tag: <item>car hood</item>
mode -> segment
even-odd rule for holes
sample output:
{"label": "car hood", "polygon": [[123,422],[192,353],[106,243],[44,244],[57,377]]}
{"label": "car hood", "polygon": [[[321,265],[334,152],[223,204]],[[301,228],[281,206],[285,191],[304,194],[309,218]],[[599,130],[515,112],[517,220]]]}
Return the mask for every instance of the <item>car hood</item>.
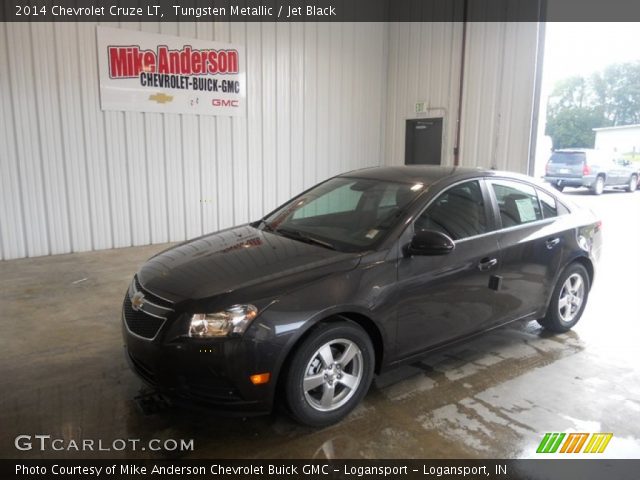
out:
{"label": "car hood", "polygon": [[194,239],[164,251],[148,260],[138,272],[138,279],[144,289],[174,302],[205,299],[222,295],[241,296],[245,301],[277,295],[322,276],[355,268],[359,262],[360,254],[343,253],[284,237],[245,225]]}

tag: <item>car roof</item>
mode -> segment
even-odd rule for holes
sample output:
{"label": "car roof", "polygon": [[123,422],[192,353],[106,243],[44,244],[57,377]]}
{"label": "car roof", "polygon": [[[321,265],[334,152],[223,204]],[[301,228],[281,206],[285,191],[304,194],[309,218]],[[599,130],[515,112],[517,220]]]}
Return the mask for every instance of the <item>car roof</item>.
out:
{"label": "car roof", "polygon": [[408,165],[406,166],[391,166],[373,167],[352,171],[339,175],[341,177],[355,177],[365,179],[369,179],[382,180],[413,184],[418,183],[422,183],[426,185],[430,185],[444,178],[465,178],[479,176],[491,176],[495,174],[495,171],[487,169],[468,167],[438,166],[428,165]]}
{"label": "car roof", "polygon": [[372,167],[343,173],[338,177],[347,177],[397,182],[410,184],[421,183],[428,186],[443,180],[448,184],[461,180],[482,177],[490,177],[507,178],[529,182],[542,187],[542,183],[535,178],[518,173],[477,167],[466,167],[419,165],[410,165],[406,166],[392,166]]}
{"label": "car roof", "polygon": [[532,185],[555,198],[572,212],[577,205],[566,197],[559,196],[557,191],[553,190],[551,186],[537,178],[518,173],[484,168],[420,165],[410,165],[406,166],[394,166],[372,167],[346,172],[337,176],[344,178],[354,178],[396,182],[412,184],[421,183],[429,187],[443,179],[444,187],[464,180],[483,177],[489,178],[519,180]]}

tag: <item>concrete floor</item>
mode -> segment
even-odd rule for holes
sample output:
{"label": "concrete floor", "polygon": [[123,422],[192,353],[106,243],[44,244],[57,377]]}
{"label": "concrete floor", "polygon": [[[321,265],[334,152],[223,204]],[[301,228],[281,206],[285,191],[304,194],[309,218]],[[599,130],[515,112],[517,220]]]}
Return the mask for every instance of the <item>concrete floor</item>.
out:
{"label": "concrete floor", "polygon": [[183,456],[195,458],[497,458],[536,457],[535,450],[545,431],[614,432],[614,437],[603,456],[611,458],[640,458],[640,194],[609,192],[598,198],[575,191],[568,194],[599,212],[604,220],[605,252],[587,309],[576,329],[565,335],[549,336],[534,323],[503,328],[469,343],[424,359],[421,363],[378,378],[362,405],[342,423],[320,431],[301,427],[279,413],[264,417],[242,419],[171,410],[148,416],[141,414],[133,400],[141,385],[124,361],[120,333],[120,305],[125,290],[137,265],[166,245],[0,262],[0,458],[69,457],[153,457],[151,452],[19,452],[12,446],[18,434],[47,434],[68,440],[101,439],[107,444],[118,438],[195,439],[195,450]]}

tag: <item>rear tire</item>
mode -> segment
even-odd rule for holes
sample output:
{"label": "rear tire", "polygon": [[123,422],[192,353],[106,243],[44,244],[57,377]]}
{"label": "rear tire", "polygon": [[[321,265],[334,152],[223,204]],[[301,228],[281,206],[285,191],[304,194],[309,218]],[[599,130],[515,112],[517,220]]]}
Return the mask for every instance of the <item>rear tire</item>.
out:
{"label": "rear tire", "polygon": [[593,194],[597,195],[601,195],[603,193],[605,184],[605,178],[601,175],[596,178],[596,182],[595,183],[591,189]]}
{"label": "rear tire", "polygon": [[629,192],[633,192],[637,189],[638,183],[638,179],[636,175],[632,175],[626,189]]}
{"label": "rear tire", "polygon": [[571,263],[560,276],[554,288],[548,309],[544,318],[537,321],[546,329],[556,333],[563,333],[568,331],[579,321],[587,303],[590,287],[590,281],[588,273],[584,266],[579,263]]}
{"label": "rear tire", "polygon": [[368,334],[357,324],[346,321],[319,324],[300,345],[295,353],[289,366],[284,385],[287,402],[290,412],[294,419],[303,424],[314,427],[324,427],[340,421],[356,407],[367,393],[373,377],[375,360],[374,348]]}

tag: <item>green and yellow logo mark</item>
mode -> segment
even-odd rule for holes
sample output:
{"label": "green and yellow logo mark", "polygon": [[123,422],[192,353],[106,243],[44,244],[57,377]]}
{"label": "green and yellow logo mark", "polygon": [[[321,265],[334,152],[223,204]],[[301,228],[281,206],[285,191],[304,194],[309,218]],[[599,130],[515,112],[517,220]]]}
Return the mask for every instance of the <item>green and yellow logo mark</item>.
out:
{"label": "green and yellow logo mark", "polygon": [[607,446],[613,436],[613,433],[572,433],[568,434],[564,433],[546,433],[538,447],[535,453],[603,453]]}

